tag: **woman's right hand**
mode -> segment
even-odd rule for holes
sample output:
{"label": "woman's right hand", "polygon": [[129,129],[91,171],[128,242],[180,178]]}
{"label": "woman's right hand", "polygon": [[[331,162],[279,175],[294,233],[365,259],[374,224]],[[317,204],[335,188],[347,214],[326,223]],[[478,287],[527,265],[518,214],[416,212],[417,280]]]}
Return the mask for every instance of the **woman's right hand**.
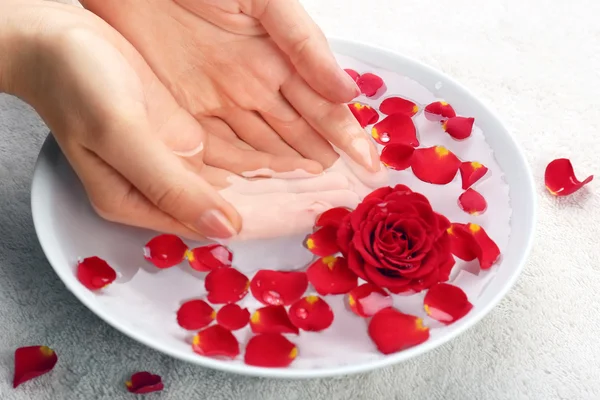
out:
{"label": "woman's right hand", "polygon": [[[210,159],[212,166],[235,172],[251,171],[263,168],[279,171],[302,169],[315,173],[323,171],[319,163],[301,158],[283,158],[255,151],[222,139],[223,124],[210,120],[198,121],[179,105],[132,45],[106,23],[91,13],[80,8],[38,0],[0,0],[0,89],[19,96],[35,108],[50,128],[83,184],[93,206],[100,215],[108,220],[198,239],[202,237],[227,238],[239,232],[242,222],[236,210],[220,196],[209,182],[212,169],[203,170],[202,160]],[[177,152],[183,155],[195,154],[192,158],[178,157]]]}

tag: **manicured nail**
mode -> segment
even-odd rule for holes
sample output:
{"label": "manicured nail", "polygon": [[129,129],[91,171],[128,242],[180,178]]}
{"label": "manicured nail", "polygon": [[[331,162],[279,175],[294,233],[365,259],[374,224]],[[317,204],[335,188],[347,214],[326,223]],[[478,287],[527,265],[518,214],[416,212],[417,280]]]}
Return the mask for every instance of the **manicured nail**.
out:
{"label": "manicured nail", "polygon": [[230,238],[238,234],[237,232],[229,221],[221,211],[217,210],[206,210],[200,219],[197,227],[201,233],[208,237],[219,238]]}
{"label": "manicured nail", "polygon": [[352,89],[354,98],[358,97],[361,93],[361,91],[357,84],[352,78],[352,77],[345,72],[345,71],[340,69],[342,78],[345,82],[345,86]]}

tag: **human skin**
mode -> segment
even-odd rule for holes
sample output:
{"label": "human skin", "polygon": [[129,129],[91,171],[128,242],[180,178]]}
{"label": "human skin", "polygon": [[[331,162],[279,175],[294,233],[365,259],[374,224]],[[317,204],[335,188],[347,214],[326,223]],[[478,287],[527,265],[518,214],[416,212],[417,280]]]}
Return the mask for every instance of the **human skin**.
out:
{"label": "human skin", "polygon": [[268,153],[311,158],[326,167],[330,166],[339,158],[330,143],[368,170],[375,172],[381,167],[376,149],[344,103],[358,95],[357,86],[337,64],[321,31],[296,0],[83,0],[82,4],[108,22],[135,46],[181,105],[199,120],[206,116],[216,116],[225,121],[242,140],[254,148]]}
{"label": "human skin", "polygon": [[[221,197],[211,181],[218,180],[222,170],[234,173],[264,168],[278,171],[303,170],[319,174],[323,169],[318,163],[298,157],[280,157],[243,147],[243,143],[223,140],[223,131],[230,132],[230,128],[208,116],[204,121],[199,121],[181,107],[134,47],[116,31],[95,15],[80,8],[38,0],[0,0],[0,91],[16,95],[34,107],[52,131],[63,152],[79,177],[96,211],[108,220],[194,238],[208,237],[227,238],[238,233],[243,223],[235,208]],[[178,157],[177,152],[184,155],[193,149],[194,157]]]}

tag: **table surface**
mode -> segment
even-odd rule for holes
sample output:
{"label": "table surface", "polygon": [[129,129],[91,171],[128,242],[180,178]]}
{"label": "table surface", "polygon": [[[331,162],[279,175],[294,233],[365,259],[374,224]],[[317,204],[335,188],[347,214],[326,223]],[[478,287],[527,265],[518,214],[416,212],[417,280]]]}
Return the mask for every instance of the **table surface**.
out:
{"label": "table surface", "polygon": [[[600,316],[600,274],[598,240],[600,232],[600,190],[596,181],[570,198],[554,199],[545,192],[543,181],[544,166],[555,157],[571,157],[580,177],[600,172],[600,23],[600,3],[596,0],[573,0],[567,3],[553,0],[498,0],[491,2],[420,0],[352,0],[338,1],[304,0],[304,4],[327,34],[372,43],[415,57],[458,79],[499,112],[525,150],[534,172],[539,196],[539,219],[534,250],[516,286],[484,320],[457,339],[425,355],[396,366],[366,374],[335,379],[304,381],[280,381],[239,377],[185,364],[142,346],[105,324],[76,300],[55,275],[39,247],[31,220],[29,189],[34,161],[48,129],[31,109],[16,99],[0,95],[0,339],[0,399],[108,399],[131,398],[122,384],[131,372],[148,369],[162,375],[167,387],[165,391],[147,398],[168,399],[360,399],[546,399],[600,399]],[[33,344],[45,344],[57,349],[61,360],[53,372],[15,390],[11,388],[14,348]]]}

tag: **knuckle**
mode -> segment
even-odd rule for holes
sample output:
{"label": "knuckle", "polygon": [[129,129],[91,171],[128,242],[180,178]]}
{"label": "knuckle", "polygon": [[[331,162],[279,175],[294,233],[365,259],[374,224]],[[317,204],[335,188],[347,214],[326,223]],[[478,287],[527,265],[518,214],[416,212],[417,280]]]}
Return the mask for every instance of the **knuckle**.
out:
{"label": "knuckle", "polygon": [[189,191],[184,185],[178,184],[162,184],[160,185],[154,185],[148,188],[146,192],[149,198],[159,209],[167,212],[168,213],[176,212],[180,210]]}
{"label": "knuckle", "polygon": [[95,212],[103,219],[112,222],[122,222],[123,216],[123,210],[127,209],[122,206],[125,201],[125,197],[112,195],[109,196],[104,195],[100,196],[90,196],[90,203]]}

